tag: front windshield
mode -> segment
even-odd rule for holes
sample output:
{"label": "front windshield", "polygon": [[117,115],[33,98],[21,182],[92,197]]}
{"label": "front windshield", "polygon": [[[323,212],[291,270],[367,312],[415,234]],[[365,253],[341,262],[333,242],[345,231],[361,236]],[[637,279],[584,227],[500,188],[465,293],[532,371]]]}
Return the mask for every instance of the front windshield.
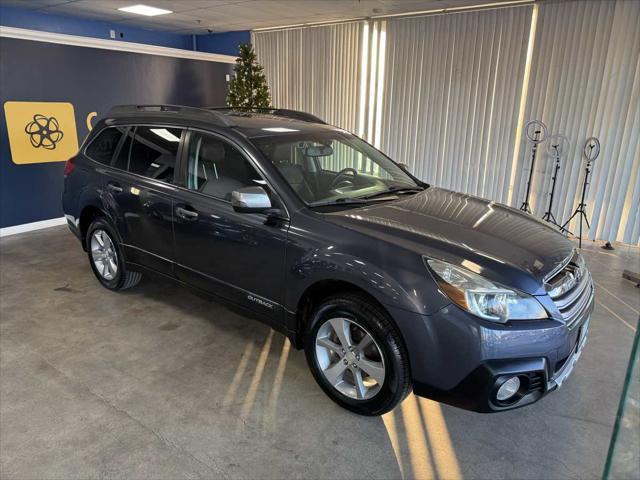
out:
{"label": "front windshield", "polygon": [[276,166],[290,185],[307,204],[312,206],[339,203],[349,203],[369,200],[373,197],[384,197],[385,191],[390,193],[413,192],[423,188],[400,168],[381,153],[360,139],[345,132],[330,131],[259,138],[252,139],[261,152]]}

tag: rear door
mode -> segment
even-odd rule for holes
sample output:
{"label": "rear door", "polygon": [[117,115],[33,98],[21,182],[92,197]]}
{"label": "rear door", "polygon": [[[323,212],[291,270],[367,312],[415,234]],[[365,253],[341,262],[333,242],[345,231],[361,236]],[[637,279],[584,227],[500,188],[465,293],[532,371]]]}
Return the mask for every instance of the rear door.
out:
{"label": "rear door", "polygon": [[129,127],[113,161],[105,186],[105,194],[116,213],[114,216],[123,244],[127,261],[145,266],[163,274],[173,275],[174,252],[173,247],[173,209],[172,198],[176,191],[176,165],[183,135],[183,129],[159,125]]}
{"label": "rear door", "polygon": [[[174,208],[174,233],[176,253],[176,274],[179,278],[204,290],[221,296],[251,310],[268,322],[277,324],[282,321],[282,301],[284,286],[284,271],[285,245],[289,225],[288,221],[273,219],[264,214],[238,213],[231,206],[231,192],[242,187],[260,185],[269,191],[270,187],[251,160],[239,148],[222,137],[198,131],[190,131],[188,144],[185,148],[185,187],[176,194]],[[273,192],[272,204],[279,201]]]}

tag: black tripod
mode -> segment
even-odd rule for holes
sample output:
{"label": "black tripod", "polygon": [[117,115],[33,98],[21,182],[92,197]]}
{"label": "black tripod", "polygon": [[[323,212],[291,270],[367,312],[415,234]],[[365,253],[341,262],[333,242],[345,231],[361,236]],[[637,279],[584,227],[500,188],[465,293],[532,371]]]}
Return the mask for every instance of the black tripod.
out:
{"label": "black tripod", "polygon": [[560,227],[562,232],[567,232],[572,235],[574,234],[565,227],[572,221],[574,217],[579,216],[579,248],[581,248],[581,243],[582,231],[583,219],[586,223],[589,230],[590,226],[587,216],[585,199],[587,186],[589,185],[588,181],[588,177],[590,172],[591,163],[589,160],[585,169],[585,173],[584,178],[582,192],[581,201],[569,219]]}
{"label": "black tripod", "polygon": [[557,221],[552,212],[553,200],[556,182],[557,177],[560,166],[560,156],[555,156],[556,162],[554,172],[552,179],[552,184],[548,206],[547,210],[543,216],[542,219],[555,225],[559,227],[561,226]]}
{"label": "black tripod", "polygon": [[520,210],[528,213],[532,213],[529,202],[530,191],[532,180],[535,162],[538,145],[541,132],[540,130],[536,130],[534,133],[531,162],[530,171],[527,183],[527,187],[526,191],[525,198],[520,208]]}
{"label": "black tripod", "polygon": [[592,162],[596,159],[600,151],[600,144],[597,138],[593,137],[587,140],[583,151],[584,155],[587,160],[582,190],[581,200],[576,209],[571,216],[561,227],[561,231],[566,232],[572,235],[574,234],[565,227],[572,221],[574,217],[578,216],[579,222],[579,249],[581,247],[583,219],[586,223],[589,230],[590,226],[586,211],[586,204],[585,200],[587,187],[589,185],[588,178],[591,171]]}
{"label": "black tripod", "polygon": [[548,131],[546,126],[542,121],[534,120],[527,123],[525,127],[525,133],[527,138],[533,143],[530,169],[525,197],[525,198],[519,210],[529,213],[533,213],[529,203],[529,199],[533,175],[538,145],[547,139]]}

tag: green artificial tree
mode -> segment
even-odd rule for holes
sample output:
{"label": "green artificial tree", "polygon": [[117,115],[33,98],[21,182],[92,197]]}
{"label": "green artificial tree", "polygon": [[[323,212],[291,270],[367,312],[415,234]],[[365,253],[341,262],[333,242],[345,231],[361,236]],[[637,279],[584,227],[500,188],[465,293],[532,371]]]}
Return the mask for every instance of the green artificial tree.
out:
{"label": "green artificial tree", "polygon": [[236,64],[234,68],[235,73],[235,77],[231,80],[227,97],[227,104],[232,107],[237,108],[271,108],[271,99],[263,68],[256,60],[256,55],[252,45],[249,43],[244,43],[239,45],[239,55],[236,60]]}

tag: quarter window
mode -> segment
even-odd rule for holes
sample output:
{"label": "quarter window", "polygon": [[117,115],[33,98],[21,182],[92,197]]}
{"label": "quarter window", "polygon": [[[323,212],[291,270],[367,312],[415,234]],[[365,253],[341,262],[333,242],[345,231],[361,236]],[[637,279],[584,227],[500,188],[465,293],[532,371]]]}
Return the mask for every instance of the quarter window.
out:
{"label": "quarter window", "polygon": [[[182,129],[170,128],[159,126],[140,126],[135,129],[130,150],[128,170],[133,173],[147,177],[171,183],[174,179],[177,153],[182,133]],[[122,151],[126,151],[126,141]]]}
{"label": "quarter window", "polygon": [[264,185],[265,183],[250,162],[233,146],[215,137],[205,134],[193,133],[190,142],[188,163],[187,188],[201,192],[221,199],[230,200],[232,191],[249,186]]}
{"label": "quarter window", "polygon": [[102,130],[89,145],[86,150],[86,155],[93,160],[103,164],[110,165],[114,153],[121,138],[123,133],[127,129],[120,127],[113,127]]}

